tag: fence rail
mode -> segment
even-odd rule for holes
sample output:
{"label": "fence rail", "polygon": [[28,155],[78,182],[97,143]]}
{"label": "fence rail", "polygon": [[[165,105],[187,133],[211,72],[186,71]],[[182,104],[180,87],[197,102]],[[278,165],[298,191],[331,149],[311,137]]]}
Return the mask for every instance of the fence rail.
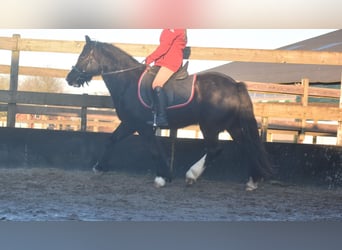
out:
{"label": "fence rail", "polygon": [[[10,74],[10,90],[0,90],[0,111],[7,112],[7,126],[15,126],[17,113],[30,114],[45,114],[49,115],[72,114],[80,117],[82,131],[87,129],[87,118],[90,113],[94,114],[115,116],[115,112],[107,110],[114,108],[110,96],[80,95],[66,94],[40,93],[17,91],[19,75],[43,76],[64,78],[70,70],[37,67],[19,66],[20,51],[68,53],[79,53],[84,45],[84,41],[68,41],[33,39],[22,39],[19,34],[12,37],[0,37],[0,49],[12,51],[11,65],[0,65],[0,74]],[[327,133],[338,136],[337,144],[342,145],[342,108],[341,90],[309,87],[309,79],[297,79],[303,83],[295,86],[265,83],[246,82],[249,92],[271,93],[301,96],[301,103],[264,103],[254,102],[254,108],[255,114],[258,118],[263,138],[267,140],[267,133],[272,129],[286,129],[286,126],[271,122],[276,118],[293,119],[299,126],[295,125],[287,126],[289,130],[303,134],[315,130],[317,134],[317,128],[322,128],[322,135]],[[342,65],[342,53],[338,52],[265,50],[218,48],[210,48],[190,47],[188,51],[189,59],[258,62],[310,64]],[[144,57],[155,49],[156,45],[130,44],[114,44],[136,57]],[[335,133],[331,133],[331,127],[327,129],[319,125],[313,126],[306,124],[307,120],[319,121],[324,120],[337,122]],[[308,97],[332,98],[340,101],[340,104],[318,104],[308,103]],[[97,109],[91,111],[91,108]]]}

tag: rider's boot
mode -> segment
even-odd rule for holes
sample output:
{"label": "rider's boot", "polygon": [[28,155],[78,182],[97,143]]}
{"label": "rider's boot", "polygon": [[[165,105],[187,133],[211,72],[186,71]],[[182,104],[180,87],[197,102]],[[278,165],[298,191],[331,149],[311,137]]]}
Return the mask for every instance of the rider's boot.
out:
{"label": "rider's boot", "polygon": [[153,92],[155,104],[156,114],[155,125],[158,127],[164,127],[168,126],[168,122],[166,113],[167,101],[167,97],[163,88],[159,86],[158,86],[154,88]]}

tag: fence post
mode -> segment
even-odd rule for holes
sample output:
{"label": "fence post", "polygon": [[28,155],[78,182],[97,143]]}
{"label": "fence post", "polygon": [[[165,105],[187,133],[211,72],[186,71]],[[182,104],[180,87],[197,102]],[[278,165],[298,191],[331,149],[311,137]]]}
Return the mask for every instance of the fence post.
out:
{"label": "fence post", "polygon": [[268,131],[267,133],[268,127],[268,117],[262,117],[261,122],[261,139],[263,142],[267,142],[267,135]]}
{"label": "fence post", "polygon": [[172,172],[174,168],[175,151],[175,145],[177,137],[177,131],[179,130],[175,129],[170,129],[171,146],[171,153],[170,168]]}
{"label": "fence post", "polygon": [[16,119],[16,102],[15,98],[18,88],[19,63],[19,58],[20,52],[18,46],[20,35],[16,34],[14,34],[12,39],[16,39],[16,47],[12,52],[11,59],[10,80],[10,84],[9,88],[10,92],[10,102],[8,103],[7,120],[7,127],[15,127]]}
{"label": "fence post", "polygon": [[[308,106],[308,102],[309,84],[309,79],[305,78],[303,79],[302,80],[302,84],[304,89],[303,91],[303,95],[301,99],[301,102],[303,107],[307,107]],[[301,143],[304,141],[305,137],[306,116],[306,114],[304,113],[302,114],[301,125],[301,131],[299,132],[298,141],[296,142]]]}
{"label": "fence post", "polygon": [[[87,129],[87,108],[86,106],[82,106],[81,111],[81,131],[86,131]],[[89,94],[83,94],[83,98],[86,99],[88,95]],[[87,101],[83,102],[86,103],[86,102]]]}
{"label": "fence post", "polygon": [[[338,121],[337,139],[337,145],[342,145],[342,121]],[[341,75],[340,91],[340,95],[339,108],[342,109],[342,73]]]}

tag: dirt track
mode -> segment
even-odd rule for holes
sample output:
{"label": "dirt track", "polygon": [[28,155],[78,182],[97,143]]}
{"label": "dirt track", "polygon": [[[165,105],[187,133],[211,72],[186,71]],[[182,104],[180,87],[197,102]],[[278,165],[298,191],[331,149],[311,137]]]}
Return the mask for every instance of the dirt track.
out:
{"label": "dirt track", "polygon": [[163,189],[156,189],[153,185],[153,174],[142,175],[120,172],[110,172],[103,175],[96,175],[89,171],[68,171],[57,169],[0,169],[0,220],[29,221],[66,221],[73,220],[96,221],[306,221],[327,220],[342,221],[342,188],[331,190],[321,187],[291,185],[281,185],[277,183],[263,183],[257,191],[250,193],[244,191],[244,183],[215,181],[202,178],[192,187],[186,187],[182,178],[177,178]]}

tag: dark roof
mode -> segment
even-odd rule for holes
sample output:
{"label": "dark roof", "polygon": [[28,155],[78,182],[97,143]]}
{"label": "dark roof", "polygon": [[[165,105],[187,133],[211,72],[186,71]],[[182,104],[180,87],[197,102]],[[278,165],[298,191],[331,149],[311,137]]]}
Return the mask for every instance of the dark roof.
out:
{"label": "dark roof", "polygon": [[[214,71],[223,73],[230,76],[235,79],[241,81],[265,82],[276,83],[288,83],[301,82],[301,79],[308,77],[311,83],[337,83],[341,82],[342,66],[295,64],[266,63],[250,62],[232,62],[227,64],[213,68],[206,71]],[[281,50],[301,50],[324,51],[329,51],[342,52],[342,30],[338,30],[326,34],[279,48]]]}

